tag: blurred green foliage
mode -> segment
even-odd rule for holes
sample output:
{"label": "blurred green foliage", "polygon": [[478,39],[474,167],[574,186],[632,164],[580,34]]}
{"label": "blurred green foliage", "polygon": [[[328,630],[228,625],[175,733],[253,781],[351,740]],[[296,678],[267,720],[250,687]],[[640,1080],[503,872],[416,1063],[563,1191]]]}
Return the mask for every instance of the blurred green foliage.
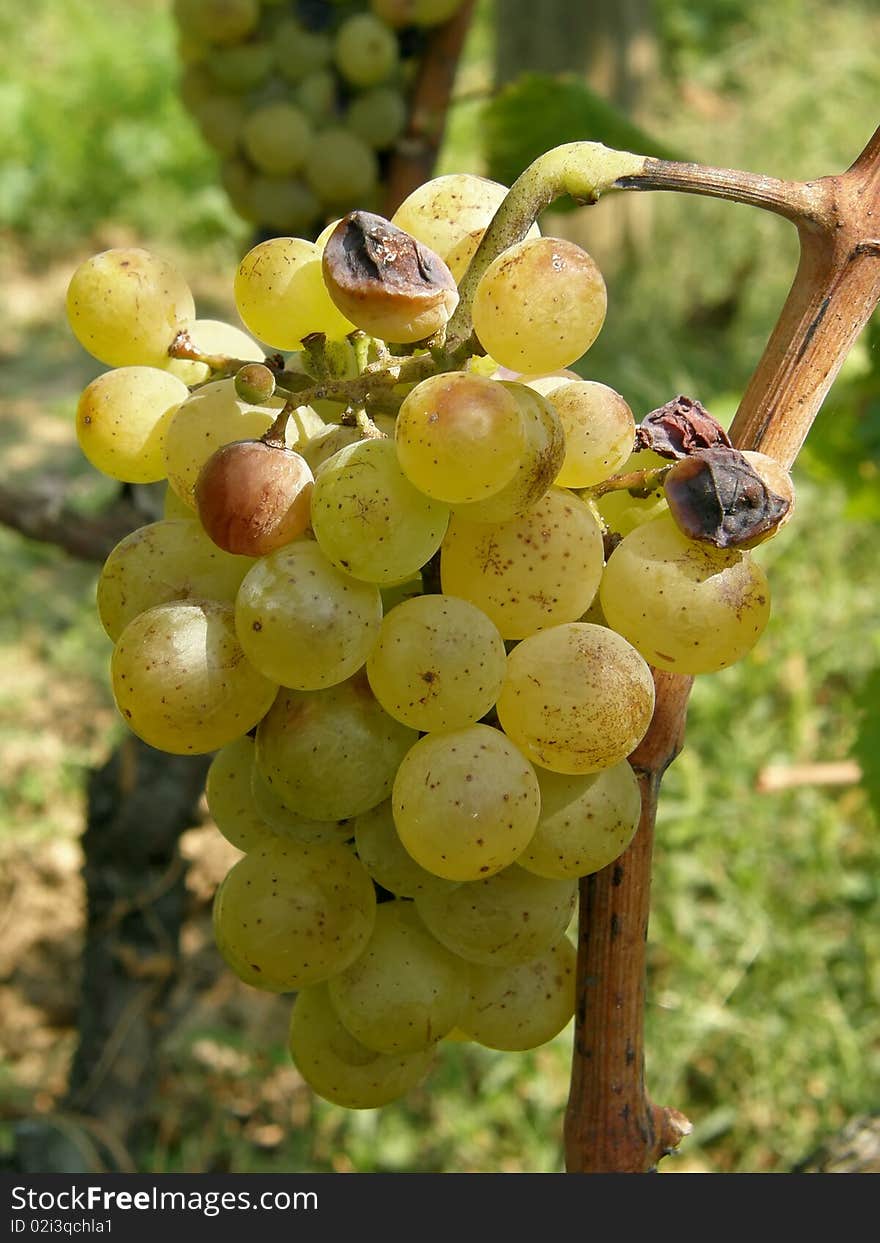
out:
{"label": "blurred green foliage", "polygon": [[[664,1169],[785,1170],[853,1113],[880,1106],[880,837],[864,788],[809,782],[775,793],[756,789],[764,765],[799,766],[852,756],[863,712],[878,705],[876,459],[877,319],[832,391],[796,472],[798,512],[780,536],[757,553],[771,573],[775,613],[753,656],[732,670],[697,681],[685,749],[665,778],[659,825],[649,966],[648,1076],[654,1098],[686,1111],[696,1131]],[[7,243],[30,262],[78,256],[118,228],[147,245],[163,241],[184,255],[187,274],[230,290],[234,257],[244,235],[216,183],[216,165],[173,93],[177,67],[165,0],[36,0],[0,15],[0,221]],[[285,1002],[248,996],[247,1014],[204,1016],[178,1033],[170,1072],[153,1106],[160,1132],[151,1167],[166,1170],[559,1170],[570,1033],[524,1057],[453,1045],[423,1089],[386,1110],[352,1115],[315,1100],[298,1082],[284,1052]],[[660,63],[644,127],[670,148],[700,160],[805,178],[846,166],[878,123],[880,12],[868,2],[724,0],[713,5],[657,0]],[[609,321],[581,370],[621,390],[639,416],[679,391],[697,397],[724,420],[730,417],[781,303],[797,259],[791,226],[758,212],[715,201],[653,195],[641,238],[602,257],[609,285]],[[0,636],[2,670],[20,672],[31,658],[47,670],[46,729],[71,715],[62,779],[51,777],[54,758],[6,764],[4,833],[58,832],[58,811],[109,718],[81,719],[108,702],[103,663],[106,645],[92,611],[95,571],[3,532],[0,592],[10,603]],[[84,377],[72,351],[37,369],[43,329],[16,343],[7,393],[24,427],[50,429],[49,444],[62,440]],[[441,167],[484,171],[478,108],[473,99],[454,108]],[[37,691],[9,674],[0,704],[0,739],[8,754],[27,747]],[[491,41],[490,7],[483,4],[460,78],[466,90],[487,80]],[[876,774],[876,745],[863,733],[862,762]],[[46,458],[65,472],[73,461],[56,450]],[[610,197],[589,212],[612,213],[621,199]],[[65,710],[64,687],[78,687]]]}

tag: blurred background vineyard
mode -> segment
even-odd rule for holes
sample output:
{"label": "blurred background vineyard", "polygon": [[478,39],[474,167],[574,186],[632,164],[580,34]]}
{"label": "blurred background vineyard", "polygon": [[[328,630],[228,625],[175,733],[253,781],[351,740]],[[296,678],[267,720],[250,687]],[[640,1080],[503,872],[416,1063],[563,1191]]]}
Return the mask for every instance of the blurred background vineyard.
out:
{"label": "blurred background vineyard", "polygon": [[[774,586],[774,617],[755,653],[738,667],[697,682],[685,750],[667,775],[661,807],[649,956],[648,1077],[654,1099],[685,1111],[696,1127],[666,1171],[785,1171],[855,1114],[880,1110],[880,849],[876,813],[880,629],[877,616],[878,454],[880,447],[880,327],[875,316],[834,388],[796,471],[798,515],[760,554]],[[76,450],[72,415],[80,388],[102,369],[79,349],[63,322],[65,283],[82,257],[115,244],[141,244],[173,258],[192,284],[201,316],[232,316],[232,272],[253,231],[233,211],[218,181],[218,162],[182,106],[169,0],[36,0],[0,14],[0,413],[5,483],[94,512],[110,494]],[[804,179],[845,167],[878,123],[880,12],[872,1],[665,0],[616,6],[627,22],[602,24],[610,6],[585,0],[538,5],[478,3],[457,77],[437,169],[513,177],[534,148],[579,136]],[[232,854],[206,821],[184,837],[190,899],[174,1013],[146,1123],[150,1141],[136,1168],[160,1171],[558,1171],[571,1030],[528,1056],[450,1044],[424,1087],[387,1109],[351,1115],[312,1097],[285,1054],[287,1002],[249,990],[220,968],[210,940],[210,897]],[[93,612],[97,567],[0,527],[0,1157],[9,1157],[20,1120],[53,1114],[73,1052],[83,917],[80,843],[86,769],[103,762],[120,733],[107,682],[108,643]],[[777,219],[724,203],[655,195],[549,217],[544,232],[565,231],[593,251],[609,281],[609,320],[579,369],[621,391],[639,417],[679,392],[697,397],[723,421],[731,415],[783,299],[797,256],[793,229]],[[595,7],[594,37],[575,47],[566,32]],[[517,54],[516,37],[534,49],[535,64]],[[531,20],[560,24],[546,41]],[[843,763],[831,785],[824,765]]]}

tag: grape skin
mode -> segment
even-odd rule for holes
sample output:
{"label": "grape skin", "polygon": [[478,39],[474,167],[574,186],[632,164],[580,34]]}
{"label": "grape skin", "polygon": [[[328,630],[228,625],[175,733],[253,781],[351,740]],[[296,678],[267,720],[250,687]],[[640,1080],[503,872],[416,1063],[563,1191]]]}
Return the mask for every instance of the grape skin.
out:
{"label": "grape skin", "polygon": [[472,970],[470,1000],[460,1024],[463,1034],[489,1048],[505,1051],[523,1051],[540,1046],[558,1034],[572,1018],[575,1006],[576,950],[564,937],[549,952],[529,962],[504,968],[475,966]]}
{"label": "grape skin", "polygon": [[266,240],[251,249],[242,260],[235,277],[234,290],[237,308],[246,327],[258,338],[280,351],[301,348],[302,338],[312,332],[321,332],[334,339],[341,339],[355,328],[336,308],[325,288],[321,270],[321,251],[312,243],[300,238],[282,237]]}
{"label": "grape skin", "polygon": [[76,434],[80,449],[94,467],[109,477],[129,483],[151,483],[165,479],[164,446],[168,427],[181,404],[190,396],[187,387],[180,379],[164,370],[143,366],[125,366],[103,373],[90,383],[79,397],[76,415]]}
{"label": "grape skin", "polygon": [[588,381],[577,381],[554,388],[549,398],[560,418],[565,434],[565,459],[556,480],[557,485],[572,488],[590,487],[617,473],[633,452],[635,423],[630,407],[617,392],[604,384]]}
{"label": "grape skin", "polygon": [[[197,319],[189,326],[188,335],[199,350],[206,355],[224,355],[244,361],[263,362],[265,352],[255,341],[239,328],[222,321],[206,319]],[[166,370],[176,376],[189,386],[200,384],[207,380],[211,373],[207,364],[185,359],[170,358]]]}
{"label": "grape skin", "polygon": [[400,840],[394,821],[391,802],[388,800],[355,818],[355,845],[358,856],[373,879],[396,897],[414,898],[423,893],[450,884],[420,866],[408,853]]}
{"label": "grape skin", "polygon": [[254,739],[247,734],[228,743],[219,750],[211,761],[206,777],[205,794],[209,812],[220,833],[235,847],[245,853],[265,844],[273,835],[255,806],[251,790],[251,776],[254,760]]}
{"label": "grape skin", "polygon": [[392,222],[426,245],[443,259],[469,234],[487,227],[508,191],[505,185],[470,174],[448,174],[425,182],[407,196],[391,217]]}

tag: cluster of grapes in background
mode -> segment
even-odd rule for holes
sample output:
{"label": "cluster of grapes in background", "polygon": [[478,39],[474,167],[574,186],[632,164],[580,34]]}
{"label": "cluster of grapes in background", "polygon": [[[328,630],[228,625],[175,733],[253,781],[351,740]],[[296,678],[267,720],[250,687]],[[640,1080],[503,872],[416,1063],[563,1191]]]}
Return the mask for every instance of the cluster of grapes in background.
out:
{"label": "cluster of grapes in background", "polygon": [[289,1046],[302,1076],[325,1098],[351,1108],[377,1107],[404,1093],[427,1073],[439,1040],[472,1039],[494,1049],[527,1050],[553,1038],[573,1015],[576,952],[569,935],[579,878],[608,865],[626,849],[640,821],[640,791],[628,760],[652,721],[655,667],[689,674],[721,669],[756,643],[770,613],[767,579],[746,548],[769,536],[790,512],[790,481],[768,458],[737,454],[714,419],[682,397],[638,424],[623,396],[568,369],[591,346],[606,316],[606,286],[591,256],[574,244],[531,231],[490,263],[472,300],[473,335],[456,341],[457,276],[466,266],[505,192],[503,186],[463,175],[424,184],[389,222],[367,212],[351,212],[314,243],[290,236],[264,240],[243,258],[235,278],[235,303],[247,329],[197,320],[187,283],[166,262],[142,250],[111,250],[82,264],[69,284],[68,315],[78,339],[111,369],[88,385],[78,405],[78,439],[89,461],[115,479],[168,482],[166,517],[131,533],[109,556],[98,585],[98,613],[111,640],[113,694],[128,725],[150,744],[173,753],[212,753],[207,803],[220,830],[244,853],[222,882],[213,909],[217,946],[231,969],[253,987],[296,995]]}
{"label": "cluster of grapes in background", "polygon": [[329,218],[341,215],[354,202],[371,206],[383,177],[383,160],[403,135],[408,121],[408,101],[428,30],[451,19],[463,0],[332,0],[175,0],[174,12],[180,34],[181,96],[206,140],[222,157],[221,180],[234,206],[244,219],[268,230],[313,236]]}

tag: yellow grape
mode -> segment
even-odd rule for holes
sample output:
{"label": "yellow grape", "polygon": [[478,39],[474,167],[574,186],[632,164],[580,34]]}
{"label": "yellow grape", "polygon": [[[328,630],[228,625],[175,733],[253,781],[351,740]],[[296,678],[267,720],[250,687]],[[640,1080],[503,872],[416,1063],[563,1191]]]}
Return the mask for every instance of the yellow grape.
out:
{"label": "yellow grape", "polygon": [[67,291],[67,314],[70,325],[81,345],[98,360],[112,367],[135,365],[165,368],[169,362],[168,351],[178,331],[188,327],[195,318],[195,308],[191,291],[183,278],[170,263],[142,248],[115,248],[90,257],[75,270]]}
{"label": "yellow grape", "polygon": [[432,1046],[456,1025],[468,1000],[468,967],[428,932],[411,901],[397,900],[379,905],[371,938],[357,959],[327,983],[330,1000],[342,1023],[360,1042],[383,1053],[414,1053]]}
{"label": "yellow grape", "polygon": [[407,851],[400,840],[395,824],[390,799],[357,817],[355,821],[355,843],[357,854],[373,879],[384,888],[398,897],[413,898],[429,890],[450,884],[420,866]]}
{"label": "yellow grape", "polygon": [[499,969],[495,966],[473,966],[471,974],[471,996],[460,1025],[463,1034],[489,1048],[505,1051],[524,1051],[544,1044],[560,1032],[572,1018],[575,1006],[576,950],[564,937],[550,951],[528,962]]}
{"label": "yellow grape", "polygon": [[258,169],[275,177],[280,177],[297,171],[304,164],[313,140],[313,130],[308,118],[297,108],[285,101],[276,101],[257,107],[247,117],[242,128],[242,144],[247,154]]}
{"label": "yellow grape", "polygon": [[181,405],[190,396],[187,387],[180,379],[164,370],[147,366],[124,366],[104,373],[91,382],[80,395],[76,416],[76,432],[79,445],[86,458],[99,470],[112,478],[129,483],[150,483],[164,479],[166,472],[164,450],[168,426]]}
{"label": "yellow grape", "polygon": [[505,639],[519,639],[559,623],[577,620],[589,606],[596,593],[605,561],[601,529],[588,504],[566,490],[554,488],[526,515],[500,524],[469,523],[455,513],[441,548],[441,580],[444,592],[470,601],[488,615]]}
{"label": "yellow grape", "polygon": [[541,792],[541,816],[536,832],[518,861],[522,868],[544,877],[580,877],[600,870],[620,856],[627,848],[638,826],[641,809],[639,786],[631,766],[626,760],[594,774],[574,775],[556,773],[540,768],[536,769]]}
{"label": "yellow grape", "polygon": [[398,41],[386,24],[370,13],[355,13],[343,21],[336,34],[333,52],[335,63],[344,81],[358,87],[369,87],[384,81],[393,73],[398,61]]}
{"label": "yellow grape", "polygon": [[213,919],[217,947],[231,969],[247,983],[266,991],[285,992],[322,982],[346,968],[366,947],[375,922],[376,902],[373,884],[362,865],[345,846],[334,844],[308,844],[287,840],[259,845],[237,862],[226,876],[215,896]]}
{"label": "yellow grape", "polygon": [[250,735],[244,735],[224,745],[212,759],[206,777],[205,794],[209,812],[220,833],[234,846],[246,853],[270,840],[273,834],[255,805],[251,789],[251,777],[254,761],[254,740]]}
{"label": "yellow grape", "polygon": [[620,394],[606,385],[590,381],[577,381],[554,388],[549,398],[560,418],[565,433],[565,459],[556,480],[559,486],[574,488],[589,487],[619,472],[634,450],[635,423],[631,409]]}
{"label": "yellow grape", "polygon": [[477,230],[485,230],[508,191],[504,185],[475,175],[463,173],[446,175],[426,181],[407,196],[391,218],[393,223],[419,240],[444,259],[463,238]]}
{"label": "yellow grape", "polygon": [[502,365],[518,372],[537,374],[568,366],[582,356],[597,337],[606,316],[607,296],[604,280],[592,257],[572,242],[550,237],[523,240],[507,249],[492,262],[477,286],[472,310],[474,329],[484,349]]}
{"label": "yellow grape", "polygon": [[232,606],[212,601],[163,603],[138,615],[123,630],[111,658],[111,680],[117,706],[132,730],[150,745],[175,754],[195,754],[211,752],[253,728],[268,711],[279,688],[252,668],[236,639]]}
{"label": "yellow grape", "polygon": [[662,669],[685,674],[716,672],[742,658],[756,644],[770,616],[770,589],[765,573],[746,551],[719,548],[686,538],[668,514],[638,527],[623,539],[611,556],[600,587],[600,599],[608,624],[629,640],[651,664]]}
{"label": "yellow grape", "polygon": [[410,1054],[383,1054],[367,1048],[353,1037],[341,1023],[330,1001],[327,985],[318,985],[299,992],[292,1014],[289,1042],[291,1056],[302,1077],[317,1094],[334,1104],[351,1109],[379,1108],[403,1096],[425,1077],[431,1065],[433,1048]]}
{"label": "yellow grape", "polygon": [[253,805],[260,817],[277,837],[290,838],[307,844],[336,843],[340,844],[350,842],[353,836],[353,821],[345,819],[336,821],[321,821],[306,818],[283,802],[274,788],[263,777],[256,763],[256,756],[254,751],[250,780]]}
{"label": "yellow grape", "polygon": [[[225,356],[245,361],[263,362],[264,350],[242,329],[223,321],[207,319],[197,319],[188,327],[188,335],[200,352],[209,355]],[[209,378],[211,371],[207,364],[186,359],[170,358],[166,370],[190,386],[201,384]]]}
{"label": "yellow grape", "polygon": [[436,731],[461,727],[479,721],[494,705],[506,672],[506,656],[502,637],[490,619],[470,602],[449,595],[429,594],[402,601],[384,620],[367,662],[367,675],[376,698],[393,717],[421,731]]}
{"label": "yellow grape", "polygon": [[605,627],[579,622],[552,627],[521,641],[508,656],[508,673],[496,706],[502,728],[535,764],[560,773],[591,773],[617,764],[633,751],[647,731],[654,708],[654,685],[650,669],[638,652],[624,637]]}
{"label": "yellow grape", "polygon": [[[624,489],[618,489],[607,492],[594,501],[596,509],[609,530],[624,537],[637,527],[669,512],[662,481],[646,496],[638,495],[639,489],[634,493]],[[670,461],[649,450],[640,450],[627,458],[616,473],[625,474],[670,465]]]}
{"label": "yellow grape", "polygon": [[411,748],[400,765],[392,789],[394,821],[404,847],[421,866],[445,879],[460,881],[480,880],[504,869],[522,853],[536,828],[540,809],[540,794],[534,770],[508,738],[489,726],[477,724],[462,729],[426,735]]}
{"label": "yellow grape", "polygon": [[279,237],[260,242],[245,255],[237,271],[234,288],[237,308],[246,326],[257,338],[280,350],[300,349],[303,337],[320,331],[334,340],[344,337],[355,328],[337,309],[324,286],[321,263],[321,251],[315,244],[301,238]]}

